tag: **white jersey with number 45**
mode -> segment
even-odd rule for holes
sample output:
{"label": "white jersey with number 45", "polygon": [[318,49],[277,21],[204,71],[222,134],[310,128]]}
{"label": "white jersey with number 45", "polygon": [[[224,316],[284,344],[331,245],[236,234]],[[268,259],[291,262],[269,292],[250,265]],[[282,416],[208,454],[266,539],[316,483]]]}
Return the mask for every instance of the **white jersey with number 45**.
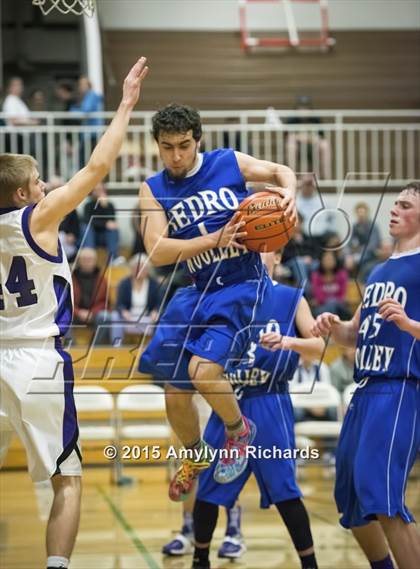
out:
{"label": "white jersey with number 45", "polygon": [[0,209],[0,339],[5,340],[16,340],[17,346],[20,339],[44,339],[64,334],[71,322],[73,297],[70,268],[59,242],[57,255],[50,255],[38,246],[29,231],[29,219],[35,204],[20,209],[14,208]]}

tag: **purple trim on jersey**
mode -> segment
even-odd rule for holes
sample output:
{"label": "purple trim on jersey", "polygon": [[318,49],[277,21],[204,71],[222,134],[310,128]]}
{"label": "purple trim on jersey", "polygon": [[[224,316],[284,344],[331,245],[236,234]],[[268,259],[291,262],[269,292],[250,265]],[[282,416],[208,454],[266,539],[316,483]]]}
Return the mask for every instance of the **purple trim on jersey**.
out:
{"label": "purple trim on jersey", "polygon": [[64,336],[68,330],[72,320],[73,308],[71,294],[71,285],[64,277],[57,275],[53,275],[53,282],[54,290],[57,301],[57,308],[54,320],[58,327],[60,332],[60,336]]}
{"label": "purple trim on jersey", "polygon": [[10,207],[8,208],[0,208],[0,215],[6,214],[17,210],[21,208],[15,207]]}
{"label": "purple trim on jersey", "polygon": [[58,239],[58,255],[55,256],[48,253],[41,248],[34,240],[31,234],[29,227],[29,217],[32,211],[37,204],[32,204],[24,209],[22,216],[22,229],[26,240],[28,244],[34,252],[42,258],[48,261],[56,263],[61,263],[63,259],[63,254],[61,244]]}
{"label": "purple trim on jersey", "polygon": [[70,354],[62,349],[60,338],[55,337],[55,348],[64,361],[63,371],[64,383],[64,394],[65,402],[63,422],[63,452],[57,460],[57,470],[61,463],[70,455],[73,450],[80,454],[77,447],[77,443],[79,436],[79,432],[77,420],[77,414],[73,395],[74,379],[72,360]]}

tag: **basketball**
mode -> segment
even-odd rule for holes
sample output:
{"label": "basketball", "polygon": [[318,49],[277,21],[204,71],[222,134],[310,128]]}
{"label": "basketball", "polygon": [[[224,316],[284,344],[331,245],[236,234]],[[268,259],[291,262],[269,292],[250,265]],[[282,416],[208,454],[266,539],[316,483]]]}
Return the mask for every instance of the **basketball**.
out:
{"label": "basketball", "polygon": [[247,248],[252,251],[261,252],[269,252],[277,250],[287,244],[293,234],[295,222],[285,217],[283,209],[281,206],[282,197],[277,194],[267,191],[253,194],[244,200],[239,206],[238,211],[241,212],[240,220],[245,221],[245,225],[242,230],[247,231],[248,235],[243,241]]}

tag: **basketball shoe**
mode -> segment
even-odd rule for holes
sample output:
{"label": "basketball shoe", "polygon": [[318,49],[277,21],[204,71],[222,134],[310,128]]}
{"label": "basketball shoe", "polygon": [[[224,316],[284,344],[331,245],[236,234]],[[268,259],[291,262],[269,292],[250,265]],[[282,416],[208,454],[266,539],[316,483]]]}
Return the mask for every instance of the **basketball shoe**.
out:
{"label": "basketball shoe", "polygon": [[241,510],[240,506],[236,506],[230,509],[227,509],[227,529],[222,543],[218,551],[218,558],[235,559],[240,558],[246,550],[246,548],[241,531]]}
{"label": "basketball shoe", "polygon": [[213,449],[204,441],[201,441],[201,448],[203,451],[200,457],[195,460],[187,458],[183,460],[181,466],[177,471],[171,481],[169,487],[169,498],[173,501],[177,502],[186,500],[192,490],[194,483],[200,472],[208,468],[211,464],[209,451]]}
{"label": "basketball shoe", "polygon": [[256,433],[256,425],[245,417],[243,418],[245,429],[235,437],[227,437],[222,451],[222,455],[217,464],[214,473],[214,480],[221,484],[226,484],[236,479],[243,473],[247,466],[248,462],[248,458],[246,453],[246,449],[254,440]]}
{"label": "basketball shoe", "polygon": [[180,532],[169,543],[165,544],[162,548],[162,553],[169,556],[180,556],[190,554],[193,552],[193,544],[194,538],[192,521],[189,523],[184,523],[184,524]]}

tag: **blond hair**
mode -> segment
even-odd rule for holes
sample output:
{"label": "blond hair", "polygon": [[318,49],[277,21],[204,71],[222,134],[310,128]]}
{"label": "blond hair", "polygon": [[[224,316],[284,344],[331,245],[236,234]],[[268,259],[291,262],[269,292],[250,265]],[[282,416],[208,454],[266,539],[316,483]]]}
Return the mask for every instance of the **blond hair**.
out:
{"label": "blond hair", "polygon": [[20,154],[5,153],[0,155],[0,203],[4,206],[14,205],[13,200],[13,193],[19,188],[27,189],[29,184],[32,173],[37,166],[37,162],[32,156]]}

